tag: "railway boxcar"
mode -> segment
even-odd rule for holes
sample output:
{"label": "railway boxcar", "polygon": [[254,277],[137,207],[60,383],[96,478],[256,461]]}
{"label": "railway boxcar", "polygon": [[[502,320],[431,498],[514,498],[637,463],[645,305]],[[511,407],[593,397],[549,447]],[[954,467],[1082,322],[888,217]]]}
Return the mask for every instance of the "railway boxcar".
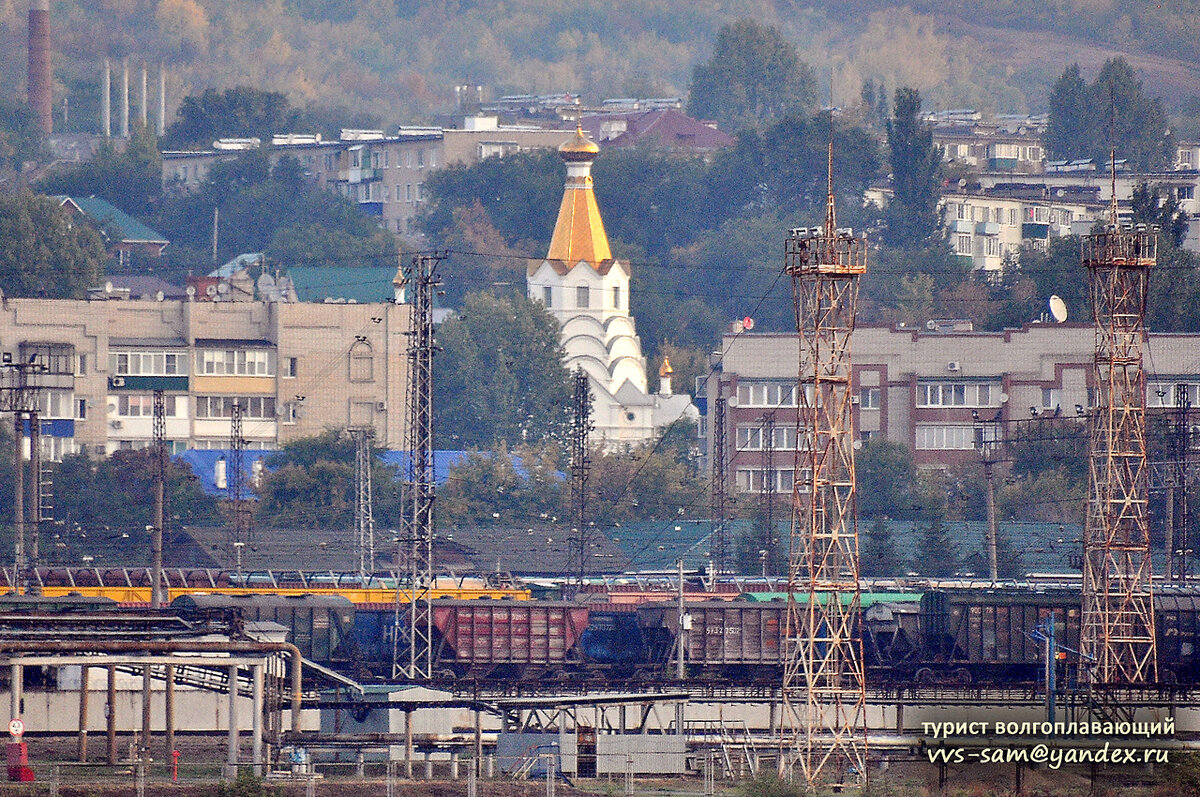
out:
{"label": "railway boxcar", "polygon": [[1160,683],[1194,685],[1200,683],[1200,596],[1193,588],[1186,591],[1164,591],[1155,595],[1155,613],[1159,678]]}
{"label": "railway boxcar", "polygon": [[526,601],[481,601],[439,600],[434,603],[433,621],[440,639],[436,660],[445,673],[461,677],[490,677],[520,680],[534,679],[563,671],[568,665],[581,662],[577,644],[588,624],[589,612],[588,606],[564,602]]}
{"label": "railway boxcar", "polygon": [[214,614],[237,615],[244,621],[273,621],[289,629],[288,641],[296,645],[306,659],[339,667],[349,667],[356,659],[354,629],[355,605],[345,597],[322,595],[229,595],[213,593],[182,595],[171,602],[172,610],[184,617],[210,616]]}

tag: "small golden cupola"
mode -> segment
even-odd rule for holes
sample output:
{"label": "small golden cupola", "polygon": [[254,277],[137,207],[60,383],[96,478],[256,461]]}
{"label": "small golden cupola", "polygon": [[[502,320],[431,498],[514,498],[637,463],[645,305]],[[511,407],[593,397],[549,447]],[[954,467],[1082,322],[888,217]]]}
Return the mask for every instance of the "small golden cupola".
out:
{"label": "small golden cupola", "polygon": [[671,385],[673,370],[668,357],[664,355],[663,362],[659,369],[660,387],[659,391],[660,395],[668,396],[672,395],[672,385]]}
{"label": "small golden cupola", "polygon": [[561,262],[568,271],[580,262],[586,262],[598,272],[605,273],[612,258],[609,243],[595,198],[590,168],[600,148],[585,135],[581,127],[577,127],[575,135],[558,148],[567,168],[567,179],[547,259]]}

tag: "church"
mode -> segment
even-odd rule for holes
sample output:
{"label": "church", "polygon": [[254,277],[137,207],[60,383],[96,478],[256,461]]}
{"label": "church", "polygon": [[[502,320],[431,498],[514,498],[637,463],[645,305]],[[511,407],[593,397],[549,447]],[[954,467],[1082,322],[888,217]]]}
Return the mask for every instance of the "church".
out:
{"label": "church", "polygon": [[559,322],[567,370],[582,369],[588,376],[593,397],[592,414],[595,434],[608,449],[649,440],[679,417],[695,421],[699,414],[687,395],[674,395],[671,390],[671,368],[668,361],[661,365],[659,391],[651,394],[647,380],[647,365],[630,311],[630,267],[613,257],[593,190],[591,166],[600,149],[578,129],[574,137],[558,148],[567,168],[566,186],[546,259],[528,263],[527,286],[529,298],[543,303]]}

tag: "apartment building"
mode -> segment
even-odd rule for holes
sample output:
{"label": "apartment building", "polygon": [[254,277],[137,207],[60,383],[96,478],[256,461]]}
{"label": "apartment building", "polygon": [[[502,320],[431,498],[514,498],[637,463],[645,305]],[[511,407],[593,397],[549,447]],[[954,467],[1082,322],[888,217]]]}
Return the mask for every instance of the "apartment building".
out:
{"label": "apartment building", "polygon": [[[289,156],[298,160],[306,176],[324,190],[337,193],[359,206],[364,213],[377,219],[380,226],[398,235],[420,237],[414,221],[427,200],[426,181],[433,170],[457,163],[473,164],[489,157],[499,157],[530,150],[556,147],[570,136],[570,131],[515,125],[500,125],[494,116],[466,117],[461,128],[400,127],[395,135],[387,135],[381,130],[344,130],[337,141],[326,141],[317,136],[291,134],[276,136],[271,143],[272,163]],[[196,190],[216,161],[236,157],[237,152],[210,150],[199,152],[163,152],[163,181],[184,190]]]}
{"label": "apartment building", "polygon": [[[1093,404],[1093,352],[1096,337],[1091,324],[1035,324],[1001,332],[972,332],[968,323],[935,325],[933,329],[904,329],[876,326],[859,327],[854,334],[852,380],[853,428],[858,442],[880,437],[909,446],[919,467],[946,467],[979,461],[974,442],[981,421],[1020,421],[1044,414],[1077,417]],[[729,483],[741,492],[761,493],[766,476],[770,490],[789,493],[794,475],[797,418],[796,386],[799,345],[796,335],[744,333],[725,336],[720,350],[725,352],[719,377],[708,381],[707,408],[714,408],[717,395],[725,396],[728,408],[725,425]],[[1194,405],[1200,405],[1200,364],[1194,353],[1200,345],[1199,334],[1150,334],[1147,345],[1148,408],[1173,406],[1176,384],[1187,384]],[[708,451],[713,450],[711,417],[703,425]]]}
{"label": "apartment building", "polygon": [[170,450],[230,448],[234,406],[239,406],[247,449],[270,449],[331,427],[370,426],[382,446],[403,446],[408,307],[389,303],[369,304],[6,299],[0,306],[0,350],[8,362],[44,364],[45,368],[29,375],[30,383],[39,385],[43,456],[53,460],[78,450],[96,456],[152,444],[154,392],[163,391],[166,436]]}

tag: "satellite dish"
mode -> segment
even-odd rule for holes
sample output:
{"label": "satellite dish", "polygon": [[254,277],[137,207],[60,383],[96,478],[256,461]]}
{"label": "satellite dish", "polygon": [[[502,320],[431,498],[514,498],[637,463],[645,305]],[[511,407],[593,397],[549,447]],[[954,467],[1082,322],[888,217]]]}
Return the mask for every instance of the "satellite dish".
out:
{"label": "satellite dish", "polygon": [[196,289],[194,285],[188,285],[185,290],[186,295],[190,298],[194,297],[196,293]]}
{"label": "satellite dish", "polygon": [[155,296],[155,300],[159,302],[164,301],[165,297],[164,292],[160,290],[156,292]]}
{"label": "satellite dish", "polygon": [[937,328],[937,323],[931,319],[926,322],[926,328],[931,331],[935,331]]}
{"label": "satellite dish", "polygon": [[1051,316],[1056,323],[1062,323],[1066,321],[1068,316],[1067,308],[1063,299],[1056,295],[1051,295],[1048,304]]}
{"label": "satellite dish", "polygon": [[104,286],[105,293],[109,294],[113,293],[114,289],[113,283],[107,280]]}
{"label": "satellite dish", "polygon": [[743,328],[747,331],[752,330],[755,325],[755,320],[751,317],[747,316],[742,320]]}
{"label": "satellite dish", "polygon": [[217,288],[218,293],[225,294],[229,292],[229,286],[227,282],[218,283]]}
{"label": "satellite dish", "polygon": [[217,287],[215,284],[211,284],[206,287],[206,295],[210,297],[217,295]]}

